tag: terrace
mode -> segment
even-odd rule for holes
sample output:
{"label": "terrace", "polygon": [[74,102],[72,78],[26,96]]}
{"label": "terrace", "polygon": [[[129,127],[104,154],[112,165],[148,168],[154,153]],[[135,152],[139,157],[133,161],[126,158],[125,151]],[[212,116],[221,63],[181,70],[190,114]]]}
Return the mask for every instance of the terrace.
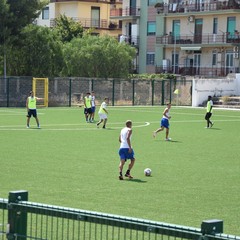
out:
{"label": "terrace", "polygon": [[[88,28],[103,29],[107,29],[112,30],[117,29],[121,29],[121,27],[118,23],[111,21],[110,21],[106,19],[100,19],[100,20],[88,18],[72,18],[74,21],[79,22],[82,26],[84,28]],[[53,27],[55,26],[55,18],[52,18],[50,21],[50,26]]]}
{"label": "terrace", "polygon": [[110,10],[110,17],[139,17],[140,15],[140,7],[133,8],[131,7],[125,7],[127,8],[123,8],[115,9],[115,8]]}
{"label": "terrace", "polygon": [[183,75],[195,76],[197,75],[201,76],[214,78],[215,77],[220,77],[226,76],[230,73],[237,73],[239,72],[239,68],[235,67],[210,67],[190,66],[183,66],[185,65],[171,66],[167,67],[163,65],[157,65],[155,69],[155,73],[173,73]]}
{"label": "terrace", "polygon": [[160,35],[161,36],[156,36],[156,44],[161,44],[168,45],[172,44],[181,45],[202,44],[212,44],[210,45],[219,44],[224,44],[228,43],[233,44],[239,44],[240,42],[240,35],[238,31],[234,31],[236,32],[232,34],[228,33],[214,34],[201,34],[203,35],[190,34],[174,36],[170,34]]}
{"label": "terrace", "polygon": [[203,2],[199,2],[191,3],[191,1],[183,1],[180,3],[173,3],[165,4],[157,6],[158,10],[158,13],[166,13],[164,14],[173,13],[185,13],[198,12],[202,12],[207,11],[207,12],[211,11],[228,10],[240,9],[240,6],[238,2],[233,0],[225,1],[214,0],[210,0],[210,1]]}

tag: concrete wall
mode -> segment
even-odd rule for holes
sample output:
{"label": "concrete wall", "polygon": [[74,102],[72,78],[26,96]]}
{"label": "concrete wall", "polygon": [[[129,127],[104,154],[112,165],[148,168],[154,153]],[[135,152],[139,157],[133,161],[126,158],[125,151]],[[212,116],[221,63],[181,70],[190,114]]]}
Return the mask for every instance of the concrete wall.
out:
{"label": "concrete wall", "polygon": [[192,107],[196,107],[200,105],[205,101],[206,101],[208,96],[210,96],[208,95],[220,97],[218,96],[227,96],[240,95],[240,74],[229,74],[226,78],[222,79],[207,79],[195,78],[193,79],[192,90]]}

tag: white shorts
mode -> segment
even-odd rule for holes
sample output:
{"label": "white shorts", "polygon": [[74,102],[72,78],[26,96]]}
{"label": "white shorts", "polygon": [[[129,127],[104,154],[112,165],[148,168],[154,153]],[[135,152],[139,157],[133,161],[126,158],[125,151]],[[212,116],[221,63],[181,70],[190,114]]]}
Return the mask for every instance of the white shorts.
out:
{"label": "white shorts", "polygon": [[98,113],[100,119],[102,120],[107,119],[107,114],[103,113]]}

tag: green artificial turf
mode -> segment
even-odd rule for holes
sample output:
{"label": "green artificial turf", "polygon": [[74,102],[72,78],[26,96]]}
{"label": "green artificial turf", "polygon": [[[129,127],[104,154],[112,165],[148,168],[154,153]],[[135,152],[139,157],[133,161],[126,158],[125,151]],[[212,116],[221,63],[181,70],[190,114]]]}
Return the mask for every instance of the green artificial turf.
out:
{"label": "green artificial turf", "polygon": [[[170,132],[171,142],[165,142],[165,132],[160,132],[154,140],[151,133],[158,128],[164,106],[156,107],[109,107],[109,120],[106,129],[96,128],[96,123],[86,123],[84,117],[82,108],[46,108],[38,109],[41,128],[37,130],[35,120],[31,119],[31,129],[26,129],[26,109],[0,108],[0,153],[1,157],[0,192],[0,198],[8,198],[8,191],[23,190],[29,191],[29,201],[134,217],[194,227],[200,227],[203,220],[212,219],[220,219],[224,221],[224,233],[240,235],[239,221],[240,213],[240,111],[214,109],[213,117],[214,125],[212,129],[205,129],[206,123],[204,119],[205,109],[199,108],[172,107],[171,111]],[[131,119],[133,123],[133,131],[132,142],[135,153],[136,162],[131,174],[135,176],[133,180],[118,181],[119,149],[118,136],[127,119]],[[144,177],[144,171],[147,167],[152,169],[152,177]],[[124,170],[128,169],[126,164]]]}

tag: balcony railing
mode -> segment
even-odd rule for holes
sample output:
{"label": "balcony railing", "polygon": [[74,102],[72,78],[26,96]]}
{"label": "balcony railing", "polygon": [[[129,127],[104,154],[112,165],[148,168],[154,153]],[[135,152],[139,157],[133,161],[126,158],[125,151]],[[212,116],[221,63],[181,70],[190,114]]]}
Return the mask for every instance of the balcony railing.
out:
{"label": "balcony railing", "polygon": [[[114,1],[110,0],[50,0],[50,3],[63,2],[74,2],[72,1],[77,2],[75,1],[82,2],[100,2],[111,3]],[[117,0],[117,2],[121,1],[122,0]]]}
{"label": "balcony railing", "polygon": [[236,2],[238,1],[227,1],[211,0],[210,2],[206,3],[202,3],[198,2],[191,4],[187,4],[186,2],[178,3],[174,3],[164,4],[164,5],[161,12],[166,13],[164,14],[171,13],[184,13],[195,12],[210,11],[227,10],[240,9],[240,5]]}
{"label": "balcony railing", "polygon": [[157,73],[173,73],[183,75],[196,76],[196,75],[208,77],[213,77],[226,76],[230,73],[237,73],[239,72],[239,68],[233,67],[206,67],[194,66],[190,66],[188,67],[183,65],[171,66],[165,67],[167,66],[161,65],[160,66],[156,66],[155,71]]}
{"label": "balcony railing", "polygon": [[120,17],[135,16],[137,17],[140,16],[140,7],[133,8],[129,7],[128,7],[124,8],[116,9],[111,9],[110,12],[110,16],[113,17]]}
{"label": "balcony railing", "polygon": [[232,34],[227,33],[215,34],[194,35],[183,35],[177,36],[175,37],[171,35],[167,35],[157,36],[156,39],[156,44],[162,44],[167,45],[171,44],[182,45],[201,44],[210,44],[214,45],[215,44],[234,43],[240,43],[240,35],[237,31],[236,33]]}
{"label": "balcony railing", "polygon": [[[106,19],[99,19],[101,20],[86,18],[72,18],[74,21],[79,22],[82,26],[83,28],[87,28],[104,29],[110,29],[108,30],[120,29],[120,26],[115,22],[109,21]],[[55,19],[51,19],[50,22],[50,26],[53,27],[55,26]]]}

